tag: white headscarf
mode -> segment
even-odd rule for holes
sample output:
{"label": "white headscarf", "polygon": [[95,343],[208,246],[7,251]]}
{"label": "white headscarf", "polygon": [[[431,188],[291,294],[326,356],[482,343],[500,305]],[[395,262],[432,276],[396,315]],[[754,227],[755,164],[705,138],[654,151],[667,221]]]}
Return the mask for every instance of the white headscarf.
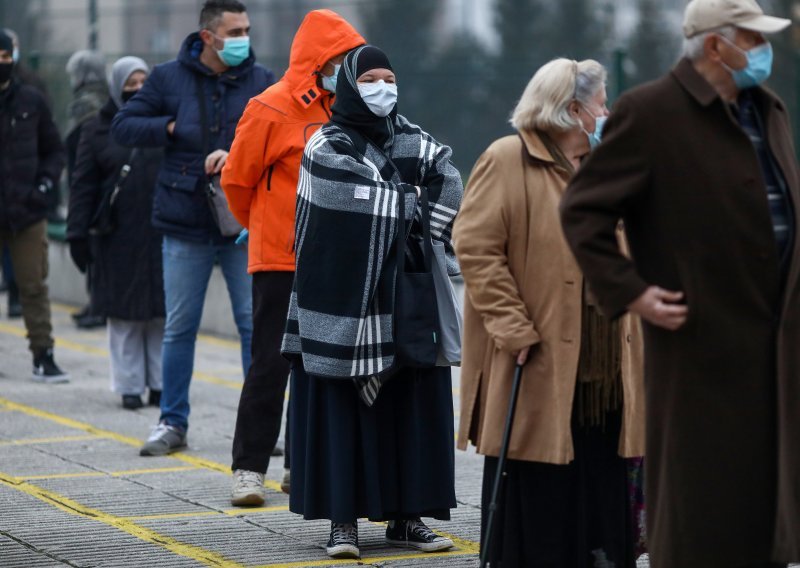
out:
{"label": "white headscarf", "polygon": [[145,61],[135,56],[125,56],[116,61],[112,66],[108,81],[109,89],[109,94],[119,109],[123,106],[122,94],[124,86],[128,79],[134,72],[139,71],[149,74],[149,68]]}

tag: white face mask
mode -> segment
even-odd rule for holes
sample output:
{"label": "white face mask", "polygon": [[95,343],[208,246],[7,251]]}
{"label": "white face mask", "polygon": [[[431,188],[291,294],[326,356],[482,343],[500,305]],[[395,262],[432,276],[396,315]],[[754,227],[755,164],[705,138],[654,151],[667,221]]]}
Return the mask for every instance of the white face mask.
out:
{"label": "white face mask", "polygon": [[358,89],[361,97],[372,113],[380,117],[386,117],[392,112],[397,102],[398,92],[396,84],[389,84],[382,80],[374,83],[358,83]]}

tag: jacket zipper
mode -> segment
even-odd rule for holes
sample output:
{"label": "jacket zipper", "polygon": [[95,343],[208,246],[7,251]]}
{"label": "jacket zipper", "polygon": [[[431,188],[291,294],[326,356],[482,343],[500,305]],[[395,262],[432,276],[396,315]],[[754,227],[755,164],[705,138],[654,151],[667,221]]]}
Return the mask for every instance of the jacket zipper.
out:
{"label": "jacket zipper", "polygon": [[274,164],[269,166],[268,174],[266,186],[267,191],[271,191],[271,181],[274,169]]}

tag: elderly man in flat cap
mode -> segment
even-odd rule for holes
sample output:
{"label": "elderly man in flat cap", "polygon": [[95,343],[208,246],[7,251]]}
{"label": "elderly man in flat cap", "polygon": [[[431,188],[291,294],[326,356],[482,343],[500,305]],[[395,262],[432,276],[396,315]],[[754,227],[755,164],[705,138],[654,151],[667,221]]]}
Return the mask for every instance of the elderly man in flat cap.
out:
{"label": "elderly man in flat cap", "polygon": [[[772,49],[765,36],[785,29],[790,21],[767,16],[753,0],[692,0],[686,8],[684,57],[666,77],[628,92],[619,99],[604,129],[603,142],[587,160],[567,190],[562,203],[562,220],[566,237],[605,313],[615,317],[631,310],[645,321],[648,533],[652,568],[728,568],[785,566],[785,562],[800,561],[800,250],[797,245],[800,179],[786,108],[777,96],[762,85],[771,73]],[[633,257],[621,255],[614,232],[619,219],[624,221]]]}

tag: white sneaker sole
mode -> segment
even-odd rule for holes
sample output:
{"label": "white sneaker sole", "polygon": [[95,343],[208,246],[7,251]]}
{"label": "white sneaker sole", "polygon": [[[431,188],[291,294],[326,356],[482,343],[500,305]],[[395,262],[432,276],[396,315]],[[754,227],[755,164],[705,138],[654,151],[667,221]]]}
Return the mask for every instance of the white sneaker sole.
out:
{"label": "white sneaker sole", "polygon": [[261,506],[265,504],[265,495],[257,492],[251,492],[246,494],[232,495],[231,500],[231,504],[234,506]]}
{"label": "white sneaker sole", "polygon": [[326,552],[329,557],[340,559],[356,559],[360,558],[360,553],[359,548],[348,544],[345,544],[332,547],[326,547]]}
{"label": "white sneaker sole", "polygon": [[454,546],[453,542],[449,539],[443,538],[442,539],[432,543],[419,543],[402,540],[395,540],[386,538],[386,543],[392,546],[414,548],[424,552],[437,552],[449,549]]}
{"label": "white sneaker sole", "polygon": [[70,376],[66,374],[54,376],[46,376],[42,375],[32,374],[31,377],[32,381],[43,384],[64,384],[70,382]]}

